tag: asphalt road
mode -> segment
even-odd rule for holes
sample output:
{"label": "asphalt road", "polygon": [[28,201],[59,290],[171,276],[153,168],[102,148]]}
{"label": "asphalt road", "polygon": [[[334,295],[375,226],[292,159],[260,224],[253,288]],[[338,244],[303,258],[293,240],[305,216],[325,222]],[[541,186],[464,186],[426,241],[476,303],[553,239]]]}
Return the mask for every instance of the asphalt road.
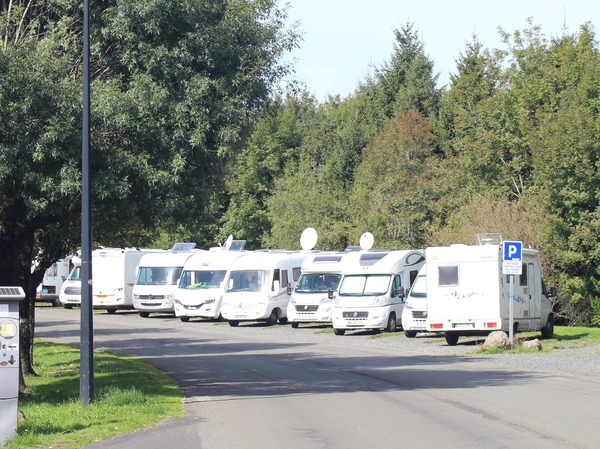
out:
{"label": "asphalt road", "polygon": [[[188,415],[183,419],[165,422],[159,426],[89,445],[88,449],[162,449],[169,446],[184,449],[358,449],[443,447],[448,448],[600,448],[600,381],[597,376],[586,379],[552,373],[502,368],[477,358],[447,355],[426,356],[403,347],[404,335],[381,339],[381,344],[367,335],[336,336],[310,328],[293,329],[289,326],[242,325],[232,328],[222,323],[194,322],[182,323],[174,318],[154,317],[143,319],[132,313],[104,314],[94,314],[94,346],[98,349],[140,357],[172,375],[183,388]],[[79,343],[79,311],[44,307],[37,310],[36,337],[62,342]],[[132,384],[144,380],[132,379]]]}

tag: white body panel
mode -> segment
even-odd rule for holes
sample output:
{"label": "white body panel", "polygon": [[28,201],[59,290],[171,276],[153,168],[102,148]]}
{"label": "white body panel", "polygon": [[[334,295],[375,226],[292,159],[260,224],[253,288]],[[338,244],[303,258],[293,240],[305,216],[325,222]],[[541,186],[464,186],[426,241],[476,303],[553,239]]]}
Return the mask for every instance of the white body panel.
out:
{"label": "white body panel", "polygon": [[75,306],[80,306],[81,302],[81,259],[77,257],[72,259],[74,266],[67,278],[63,283],[59,295],[59,300],[61,305],[68,308]]}
{"label": "white body panel", "polygon": [[193,250],[191,251],[170,251],[159,253],[149,253],[142,256],[139,262],[136,281],[132,293],[133,306],[143,317],[151,312],[174,313],[174,299],[177,291],[179,280],[185,264],[193,255],[205,253],[207,251]]}
{"label": "white body panel", "polygon": [[400,289],[407,289],[416,277],[419,270],[424,263],[424,255],[421,251],[411,250],[402,251],[363,251],[351,253],[344,257],[342,279],[333,310],[332,321],[335,334],[341,334],[347,330],[364,329],[380,330],[393,328],[400,323],[405,299]]}
{"label": "white body panel", "polygon": [[287,317],[292,324],[312,322],[321,323],[331,323],[333,304],[334,298],[329,298],[329,292],[336,292],[341,279],[342,259],[347,253],[317,253],[307,256],[302,265],[302,273],[291,295],[287,309]]}
{"label": "white body panel", "polygon": [[[496,330],[509,331],[510,280],[511,275],[502,275],[502,246],[494,245],[471,246],[461,245],[455,245],[447,247],[432,247],[426,249],[427,265],[427,291],[428,331],[452,333],[456,335],[483,335]],[[514,276],[512,296],[514,327],[519,331],[537,331],[546,325],[551,312],[551,304],[544,291],[538,252],[531,249],[523,249],[522,256],[523,274]]]}
{"label": "white body panel", "polygon": [[427,265],[425,264],[420,270],[418,275],[412,285],[404,306],[402,314],[402,325],[405,335],[413,338],[419,332],[427,332],[428,325],[427,318],[427,300],[426,291],[427,293],[426,279]]}
{"label": "white body panel", "polygon": [[258,251],[243,256],[235,260],[226,281],[226,288],[221,307],[221,315],[233,325],[237,325],[240,321],[266,321],[270,324],[274,324],[277,319],[281,322],[287,322],[287,306],[290,298],[287,292],[288,284],[292,289],[300,275],[302,263],[308,254],[304,252],[278,251]]}
{"label": "white body panel", "polygon": [[176,316],[181,318],[198,317],[210,319],[217,319],[220,315],[221,305],[225,288],[225,280],[234,261],[238,258],[250,253],[248,251],[229,250],[219,248],[197,254],[189,258],[185,265],[175,296],[174,308]]}
{"label": "white body panel", "polygon": [[69,255],[55,262],[45,271],[42,282],[36,290],[36,301],[49,301],[53,302],[58,300],[62,285],[69,275],[73,267],[72,259],[77,256]]}

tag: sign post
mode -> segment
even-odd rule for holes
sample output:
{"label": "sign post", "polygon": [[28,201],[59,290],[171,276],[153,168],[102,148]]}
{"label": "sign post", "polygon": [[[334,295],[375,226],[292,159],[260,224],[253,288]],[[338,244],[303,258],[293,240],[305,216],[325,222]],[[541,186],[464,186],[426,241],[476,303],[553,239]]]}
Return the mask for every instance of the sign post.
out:
{"label": "sign post", "polygon": [[510,276],[509,301],[509,339],[511,347],[513,347],[514,329],[514,275],[522,275],[522,242],[518,241],[503,241],[503,254],[502,273]]}

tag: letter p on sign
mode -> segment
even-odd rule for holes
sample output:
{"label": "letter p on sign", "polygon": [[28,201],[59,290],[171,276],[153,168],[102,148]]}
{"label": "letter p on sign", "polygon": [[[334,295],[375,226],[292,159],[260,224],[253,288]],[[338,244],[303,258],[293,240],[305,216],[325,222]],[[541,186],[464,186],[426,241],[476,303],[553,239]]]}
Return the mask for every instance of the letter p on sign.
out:
{"label": "letter p on sign", "polygon": [[503,244],[503,261],[522,261],[522,242],[518,241],[504,241]]}

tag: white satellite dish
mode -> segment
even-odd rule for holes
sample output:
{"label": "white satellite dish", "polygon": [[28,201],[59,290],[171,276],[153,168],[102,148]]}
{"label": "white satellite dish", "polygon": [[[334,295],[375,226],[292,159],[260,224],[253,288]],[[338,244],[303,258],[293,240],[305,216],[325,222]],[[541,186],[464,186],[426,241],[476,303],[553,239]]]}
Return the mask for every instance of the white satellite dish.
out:
{"label": "white satellite dish", "polygon": [[233,241],[233,235],[230,234],[226,240],[224,246],[226,250],[229,250]]}
{"label": "white satellite dish", "polygon": [[313,249],[317,242],[318,236],[317,232],[314,228],[310,227],[305,229],[302,233],[300,240],[302,249],[305,251],[309,251]]}
{"label": "white satellite dish", "polygon": [[370,232],[366,232],[361,235],[360,240],[360,245],[361,249],[366,250],[367,250],[371,249],[374,243],[374,237]]}

